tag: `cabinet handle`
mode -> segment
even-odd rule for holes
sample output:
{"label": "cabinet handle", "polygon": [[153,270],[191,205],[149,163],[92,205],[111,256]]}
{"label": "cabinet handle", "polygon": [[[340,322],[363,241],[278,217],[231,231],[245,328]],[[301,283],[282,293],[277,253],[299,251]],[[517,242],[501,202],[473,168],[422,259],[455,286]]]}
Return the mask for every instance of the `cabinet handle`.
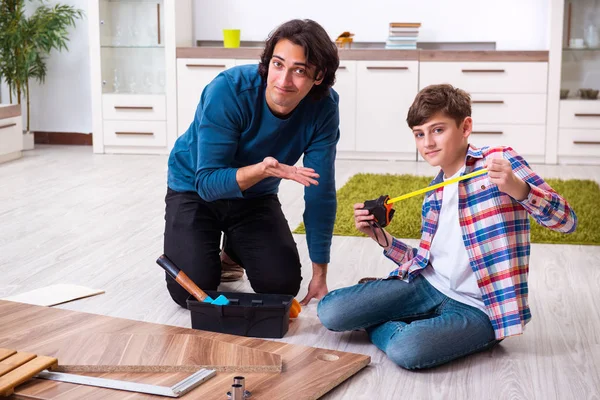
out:
{"label": "cabinet handle", "polygon": [[503,134],[503,131],[473,131],[470,133],[475,134],[490,134],[499,135]]}
{"label": "cabinet handle", "polygon": [[503,69],[463,69],[462,72],[465,73],[503,73],[506,71]]}
{"label": "cabinet handle", "polygon": [[367,70],[408,70],[409,68],[405,66],[397,66],[399,67],[393,66],[366,66]]}
{"label": "cabinet handle", "polygon": [[203,67],[220,68],[226,68],[226,65],[207,64],[186,64],[186,67]]}
{"label": "cabinet handle", "polygon": [[579,113],[575,113],[574,116],[577,117],[600,117],[600,114]]}
{"label": "cabinet handle", "polygon": [[113,107],[117,110],[151,110],[154,108],[151,106],[115,106]]}
{"label": "cabinet handle", "polygon": [[4,129],[7,128],[18,125],[15,123],[9,123],[11,124],[0,125],[0,129]]}
{"label": "cabinet handle", "polygon": [[502,100],[474,100],[473,99],[472,104],[504,104],[504,101]]}
{"label": "cabinet handle", "polygon": [[115,132],[116,135],[140,135],[149,136],[153,136],[153,132]]}
{"label": "cabinet handle", "polygon": [[346,69],[346,66],[339,66],[338,69]]}
{"label": "cabinet handle", "polygon": [[161,44],[160,27],[160,3],[157,3],[157,34],[158,42],[159,46]]}
{"label": "cabinet handle", "polygon": [[573,141],[574,144],[600,144],[600,141]]}

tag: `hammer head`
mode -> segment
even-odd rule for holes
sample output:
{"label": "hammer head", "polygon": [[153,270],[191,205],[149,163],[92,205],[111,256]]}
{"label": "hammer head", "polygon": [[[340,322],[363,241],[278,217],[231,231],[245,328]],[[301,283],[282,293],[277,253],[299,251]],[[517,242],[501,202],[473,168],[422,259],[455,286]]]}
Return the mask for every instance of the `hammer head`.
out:
{"label": "hammer head", "polygon": [[211,301],[211,304],[216,305],[228,305],[230,302],[225,296],[221,295],[219,295],[215,300]]}

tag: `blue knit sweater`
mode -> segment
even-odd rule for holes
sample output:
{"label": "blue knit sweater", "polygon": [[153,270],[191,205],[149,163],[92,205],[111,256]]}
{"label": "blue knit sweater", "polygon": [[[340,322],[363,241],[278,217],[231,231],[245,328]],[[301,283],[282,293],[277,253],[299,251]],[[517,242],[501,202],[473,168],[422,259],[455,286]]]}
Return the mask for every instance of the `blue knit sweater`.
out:
{"label": "blue knit sweater", "polygon": [[265,84],[258,73],[257,65],[245,65],[232,68],[221,73],[204,89],[193,121],[185,133],[179,137],[169,157],[168,186],[175,191],[195,191],[207,202],[223,199],[250,198],[277,193],[280,179],[267,178],[242,192],[236,181],[236,169],[261,162],[265,157],[270,156],[285,164],[294,165],[303,154],[303,166],[312,168],[320,175],[319,184],[305,188],[305,203],[304,222],[306,227],[308,247],[311,260],[317,263],[328,263],[330,258],[330,246],[336,211],[334,168],[337,142],[339,138],[339,113],[337,93],[331,88],[329,95],[317,102],[307,95],[286,119],[279,118],[270,111],[265,98]]}

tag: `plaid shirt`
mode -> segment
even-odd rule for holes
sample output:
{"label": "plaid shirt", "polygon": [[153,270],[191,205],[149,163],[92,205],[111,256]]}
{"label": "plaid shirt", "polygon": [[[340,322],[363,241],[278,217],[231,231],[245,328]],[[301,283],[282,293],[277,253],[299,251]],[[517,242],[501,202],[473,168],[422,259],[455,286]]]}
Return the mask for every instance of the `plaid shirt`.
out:
{"label": "plaid shirt", "polygon": [[[498,153],[510,161],[514,174],[530,185],[530,193],[524,201],[517,201],[508,195],[499,191],[497,187],[489,181],[487,174],[482,175],[459,182],[459,218],[463,241],[485,305],[497,339],[523,333],[524,325],[532,318],[527,300],[528,292],[527,280],[530,250],[530,228],[528,216],[532,216],[537,223],[556,231],[567,233],[575,231],[577,222],[576,215],[567,202],[558,194],[539,176],[532,171],[526,161],[510,147],[484,147],[480,149],[470,146],[467,153],[464,175],[486,167],[486,158]],[[412,248],[395,238],[389,251],[383,253],[399,266],[389,276],[410,281],[429,265],[431,243],[435,234],[442,204],[443,187],[426,194],[422,208],[421,240],[418,248]],[[431,184],[439,183],[444,179],[442,170]]]}

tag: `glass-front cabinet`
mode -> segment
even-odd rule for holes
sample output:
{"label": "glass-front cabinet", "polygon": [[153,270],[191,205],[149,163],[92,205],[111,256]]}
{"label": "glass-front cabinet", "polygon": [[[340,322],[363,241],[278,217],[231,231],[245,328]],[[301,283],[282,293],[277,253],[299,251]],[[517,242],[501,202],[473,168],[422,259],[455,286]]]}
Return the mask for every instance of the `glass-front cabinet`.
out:
{"label": "glass-front cabinet", "polygon": [[176,47],[191,47],[191,24],[186,22],[192,15],[190,0],[91,0],[88,12],[89,28],[92,111],[93,145],[94,153],[168,154],[177,137]]}
{"label": "glass-front cabinet", "polygon": [[100,5],[100,34],[102,89],[102,93],[125,94],[165,94],[165,52],[164,5],[162,0],[101,0]]}
{"label": "glass-front cabinet", "polygon": [[557,152],[559,163],[586,164],[600,164],[600,23],[600,2],[596,0],[566,0],[563,4],[563,22],[561,50],[561,64],[560,97]]}

